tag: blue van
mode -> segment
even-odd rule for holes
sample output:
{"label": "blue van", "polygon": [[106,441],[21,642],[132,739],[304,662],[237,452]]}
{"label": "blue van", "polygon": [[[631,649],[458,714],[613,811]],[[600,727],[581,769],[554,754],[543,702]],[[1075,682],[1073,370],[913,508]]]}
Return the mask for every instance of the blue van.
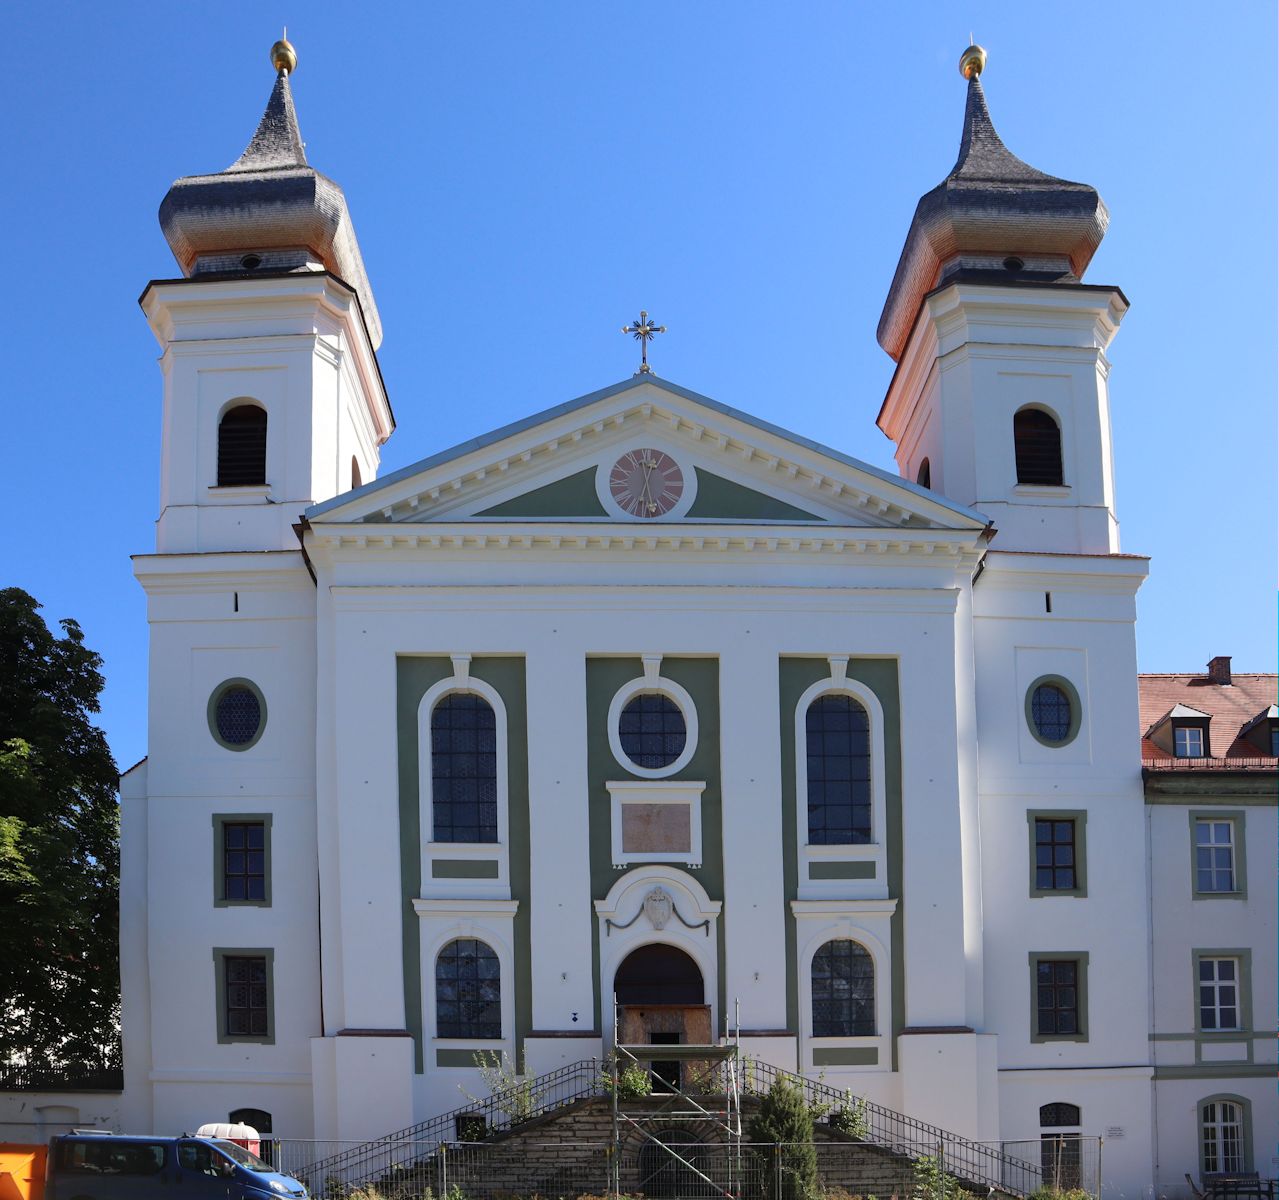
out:
{"label": "blue van", "polygon": [[46,1200],[145,1200],[149,1197],[170,1197],[176,1200],[308,1200],[308,1191],[301,1182],[275,1172],[269,1164],[232,1141],[211,1138],[122,1136],[106,1133],[71,1134],[52,1137],[46,1166]]}

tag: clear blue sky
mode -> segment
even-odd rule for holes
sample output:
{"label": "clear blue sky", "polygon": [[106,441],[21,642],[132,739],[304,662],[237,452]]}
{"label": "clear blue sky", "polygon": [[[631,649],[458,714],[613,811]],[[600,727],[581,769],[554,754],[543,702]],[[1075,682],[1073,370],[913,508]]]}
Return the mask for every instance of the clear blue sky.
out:
{"label": "clear blue sky", "polygon": [[1197,670],[1215,653],[1233,654],[1236,669],[1275,669],[1275,10],[1269,3],[1208,8],[1177,3],[652,3],[252,3],[24,4],[7,7],[3,48],[6,440],[0,582],[33,592],[49,620],[74,615],[107,662],[103,720],[121,768],[145,754],[147,624],[128,555],[152,549],[157,504],[161,390],[156,345],[135,302],[147,280],[177,275],[154,214],[173,178],[226,167],[251,137],[273,82],[266,52],[285,22],[301,57],[293,86],[311,162],[345,186],[385,327],[381,361],[400,427],[384,451],[384,471],[632,373],[635,351],[618,330],[642,305],[671,328],[653,349],[660,375],[890,469],[890,445],[873,424],[893,366],[873,334],[914,204],[954,163],[965,93],[955,65],[972,29],[991,54],[984,81],[996,124],[1010,148],[1038,168],[1099,187],[1113,220],[1087,278],[1123,287],[1133,306],[1111,350],[1113,420],[1123,549],[1152,556],[1152,576],[1138,598],[1141,669]]}

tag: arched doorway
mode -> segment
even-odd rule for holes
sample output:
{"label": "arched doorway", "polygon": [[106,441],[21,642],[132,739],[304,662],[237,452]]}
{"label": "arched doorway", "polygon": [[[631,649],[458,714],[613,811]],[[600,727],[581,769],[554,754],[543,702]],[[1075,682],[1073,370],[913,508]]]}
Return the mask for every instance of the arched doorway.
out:
{"label": "arched doorway", "polygon": [[649,944],[632,951],[617,968],[614,987],[619,1005],[626,1007],[640,1005],[701,1005],[705,1002],[704,984],[701,972],[696,963],[688,954],[674,946],[663,944]]}
{"label": "arched doorway", "polygon": [[[701,970],[691,956],[674,946],[659,943],[642,946],[631,952],[618,967],[614,980],[614,990],[620,1012],[619,1038],[623,1044],[656,1046],[690,1044],[707,1044],[710,1040],[710,1008],[705,1002],[705,986]],[[683,1073],[678,1058],[651,1060],[649,1067],[655,1090],[674,1090],[680,1087]]]}

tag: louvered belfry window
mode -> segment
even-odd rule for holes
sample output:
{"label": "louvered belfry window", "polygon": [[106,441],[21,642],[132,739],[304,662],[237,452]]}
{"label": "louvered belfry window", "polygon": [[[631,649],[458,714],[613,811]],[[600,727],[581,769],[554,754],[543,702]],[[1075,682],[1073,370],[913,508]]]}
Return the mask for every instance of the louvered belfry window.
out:
{"label": "louvered belfry window", "polygon": [[264,485],[266,480],[267,413],[256,405],[242,404],[229,409],[223,416],[219,425],[218,444],[217,487],[234,487]]}
{"label": "louvered belfry window", "polygon": [[1063,486],[1063,477],[1060,428],[1052,416],[1045,411],[1027,408],[1016,413],[1013,420],[1017,483],[1047,486]]}

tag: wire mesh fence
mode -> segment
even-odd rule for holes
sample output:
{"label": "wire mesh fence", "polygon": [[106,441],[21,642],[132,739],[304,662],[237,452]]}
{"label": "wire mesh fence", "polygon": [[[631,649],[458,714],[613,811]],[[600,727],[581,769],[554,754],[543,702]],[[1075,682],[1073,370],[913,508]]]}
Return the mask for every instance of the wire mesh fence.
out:
{"label": "wire mesh fence", "polygon": [[[849,1140],[786,1145],[656,1139],[640,1134],[615,1149],[613,1142],[505,1140],[496,1144],[386,1139],[373,1158],[348,1156],[352,1143],[279,1141],[269,1144],[277,1169],[306,1183],[316,1200],[352,1200],[353,1196],[388,1200],[575,1200],[620,1195],[657,1200],[846,1200],[856,1197],[941,1197],[946,1189],[938,1182],[952,1170],[945,1141],[900,1143],[892,1148]],[[1010,1193],[1026,1194],[1044,1187],[1059,1190],[1078,1188],[1097,1196],[1100,1176],[1100,1141],[1096,1137],[988,1144],[1006,1162],[1025,1165],[1005,1186]],[[970,1185],[968,1192],[984,1200],[989,1188]]]}

